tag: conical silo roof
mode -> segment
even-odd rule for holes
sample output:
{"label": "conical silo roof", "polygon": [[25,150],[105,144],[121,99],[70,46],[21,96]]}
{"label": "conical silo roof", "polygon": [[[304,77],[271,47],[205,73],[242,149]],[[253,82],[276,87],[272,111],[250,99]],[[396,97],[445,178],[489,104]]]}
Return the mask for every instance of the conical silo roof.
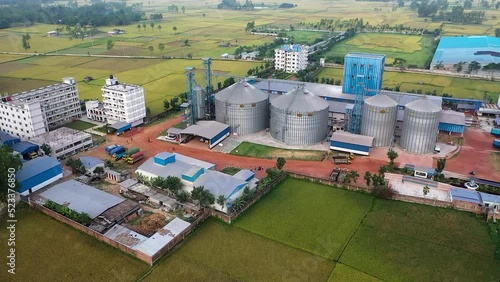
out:
{"label": "conical silo roof", "polygon": [[271,101],[271,105],[276,108],[285,110],[293,112],[311,112],[320,111],[329,108],[329,103],[309,91],[305,89],[301,86],[276,98]]}
{"label": "conical silo roof", "polygon": [[247,104],[260,102],[268,99],[268,94],[252,85],[242,80],[218,92],[215,96],[216,100],[217,100],[234,104]]}
{"label": "conical silo roof", "polygon": [[441,107],[431,101],[425,96],[422,99],[416,100],[406,104],[406,108],[413,111],[430,113],[439,112],[441,111]]}
{"label": "conical silo roof", "polygon": [[384,94],[380,93],[376,95],[369,97],[364,100],[364,103],[374,106],[381,107],[393,107],[398,105],[398,104],[395,100]]}

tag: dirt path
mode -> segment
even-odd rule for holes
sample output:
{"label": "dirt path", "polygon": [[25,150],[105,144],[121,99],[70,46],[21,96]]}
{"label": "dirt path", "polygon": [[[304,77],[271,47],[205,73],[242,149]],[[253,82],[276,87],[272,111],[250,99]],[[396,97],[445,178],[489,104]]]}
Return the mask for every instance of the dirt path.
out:
{"label": "dirt path", "polygon": [[[166,151],[179,153],[216,164],[216,169],[220,170],[226,167],[231,166],[249,169],[261,166],[265,168],[275,167],[276,159],[266,159],[252,158],[221,153],[209,150],[206,145],[196,141],[196,139],[187,144],[179,145],[155,139],[162,131],[182,121],[182,117],[178,116],[176,117],[151,126],[143,127],[136,135],[129,137],[111,135],[107,135],[107,142],[82,154],[83,155],[89,155],[103,159],[110,158],[104,150],[105,146],[116,143],[128,147],[138,147],[145,153],[145,158],[132,166],[137,167],[146,159],[155,155],[159,152]],[[330,160],[318,161],[310,161],[288,160],[284,168],[292,172],[304,174],[317,177],[328,177],[330,173],[335,166]],[[377,172],[379,167],[385,164],[385,161],[376,160],[365,157],[357,157],[351,165],[337,165],[340,167],[357,170],[361,176],[367,169],[373,173]],[[258,178],[262,177],[266,171],[255,171]],[[149,138],[153,141],[151,143],[147,142]]]}

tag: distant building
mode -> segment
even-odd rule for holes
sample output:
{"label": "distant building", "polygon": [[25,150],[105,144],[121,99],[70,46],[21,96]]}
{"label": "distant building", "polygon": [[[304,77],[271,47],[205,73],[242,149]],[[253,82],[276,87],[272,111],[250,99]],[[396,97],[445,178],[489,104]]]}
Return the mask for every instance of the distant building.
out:
{"label": "distant building", "polygon": [[81,161],[86,170],[89,175],[93,175],[95,174],[94,171],[97,167],[102,167],[104,171],[105,166],[105,162],[103,160],[90,156],[83,156],[81,157],[80,158],[80,162]]}
{"label": "distant building", "polygon": [[91,120],[99,122],[104,123],[107,121],[104,107],[104,104],[96,100],[91,100],[93,101],[88,101],[85,103],[87,115],[87,117]]}
{"label": "distant building", "polygon": [[249,53],[245,52],[241,53],[241,59],[244,60],[255,60],[259,54],[259,51],[256,51],[252,52],[247,52]]}
{"label": "distant building", "polygon": [[59,34],[59,32],[57,31],[51,31],[47,32],[47,37],[51,37],[58,36]]}
{"label": "distant building", "polygon": [[343,93],[352,94],[357,94],[363,91],[365,95],[370,96],[376,95],[382,88],[385,59],[385,55],[350,52],[345,56],[344,67],[343,87],[342,89]]}
{"label": "distant building", "polygon": [[111,75],[110,78],[106,79],[106,84],[102,89],[103,102],[107,120],[109,124],[112,124],[122,122],[130,123],[132,127],[143,123],[143,120],[146,116],[146,110],[144,94],[144,88],[140,86],[129,84],[121,83]]}
{"label": "distant building", "polygon": [[[435,65],[442,64],[439,69],[456,69],[455,64],[462,62],[468,63],[475,61],[479,63],[483,66],[492,63],[500,63],[500,38],[489,36],[458,36],[456,37],[441,37],[439,44],[434,54],[431,64],[431,69],[437,69]],[[468,66],[464,64],[463,69],[466,70]]]}
{"label": "distant building", "polygon": [[62,127],[57,129],[30,139],[32,141],[40,146],[45,143],[51,148],[51,156],[55,157],[58,159],[64,159],[77,153],[87,149],[93,146],[93,143],[91,134],[73,129],[64,127]]}
{"label": "distant building", "polygon": [[114,29],[112,30],[107,32],[108,35],[112,35],[123,34],[125,33],[125,31],[120,29]]}
{"label": "distant building", "polygon": [[47,132],[82,116],[78,90],[74,78],[68,77],[63,79],[63,83],[56,84],[32,90],[14,94],[10,96],[3,97],[0,103],[0,130],[22,138],[31,138]]}
{"label": "distant building", "polygon": [[295,45],[292,44],[288,45],[284,45],[280,48],[275,50],[275,69],[279,70],[283,70],[290,73],[295,73],[306,68],[308,64],[308,46],[295,44]]}

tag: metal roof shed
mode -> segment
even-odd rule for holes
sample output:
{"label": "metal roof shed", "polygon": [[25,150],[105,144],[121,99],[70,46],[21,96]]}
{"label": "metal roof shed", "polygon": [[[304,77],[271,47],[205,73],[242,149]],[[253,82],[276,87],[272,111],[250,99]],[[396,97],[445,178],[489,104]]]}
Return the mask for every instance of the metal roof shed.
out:
{"label": "metal roof shed", "polygon": [[114,129],[115,129],[117,133],[122,133],[126,131],[127,130],[131,129],[132,125],[129,123],[123,121],[123,122],[114,123],[114,124],[107,126]]}
{"label": "metal roof shed", "polygon": [[209,140],[209,148],[211,149],[223,140],[230,135],[230,126],[226,124],[220,122],[214,121],[198,121],[197,123],[190,126],[182,131],[181,134],[185,134],[190,135],[202,137]]}
{"label": "metal roof shed", "polygon": [[442,110],[439,115],[439,130],[448,132],[459,133],[463,134],[465,130],[465,114],[460,112],[457,112],[449,110]]}
{"label": "metal roof shed", "polygon": [[475,191],[461,188],[450,187],[450,196],[452,201],[461,201],[473,203],[478,204],[482,204],[483,202],[479,193]]}
{"label": "metal roof shed", "polygon": [[373,147],[373,142],[374,138],[369,136],[359,135],[346,132],[342,131],[335,131],[332,135],[330,142],[330,149],[335,150],[347,152],[351,152],[356,154],[365,155],[369,155],[370,148]]}
{"label": "metal roof shed", "polygon": [[20,138],[18,137],[13,136],[5,132],[1,131],[0,132],[0,144],[2,144],[7,145],[11,147],[15,144],[20,142]]}
{"label": "metal roof shed", "polygon": [[26,154],[37,151],[39,150],[39,146],[30,142],[26,141],[22,141],[22,142],[17,143],[12,146],[13,150],[23,155]]}
{"label": "metal roof shed", "polygon": [[20,188],[16,191],[23,195],[27,195],[50,184],[63,177],[62,168],[61,163],[54,158],[46,156],[42,156],[29,161],[23,163],[22,169],[17,173],[16,177],[20,184]]}
{"label": "metal roof shed", "polygon": [[113,207],[125,200],[123,199],[90,186],[79,182],[75,180],[70,180],[54,186],[41,193],[40,196],[44,198],[66,206],[72,210],[82,213],[86,213],[93,219],[112,207]]}
{"label": "metal roof shed", "polygon": [[175,218],[152,236],[140,244],[136,245],[133,249],[141,252],[147,255],[152,256],[155,254],[165,246],[176,237],[176,236],[189,227],[190,223],[178,218]]}

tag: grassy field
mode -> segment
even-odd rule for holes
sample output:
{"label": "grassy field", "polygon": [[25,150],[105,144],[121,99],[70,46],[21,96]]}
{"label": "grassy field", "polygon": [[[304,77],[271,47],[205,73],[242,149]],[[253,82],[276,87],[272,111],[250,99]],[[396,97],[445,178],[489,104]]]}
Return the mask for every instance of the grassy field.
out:
{"label": "grassy field", "polygon": [[283,157],[287,159],[306,160],[312,160],[314,161],[321,160],[324,153],[324,151],[308,150],[303,150],[285,149],[253,143],[247,142],[243,142],[230,152],[231,154],[236,155],[252,157],[263,158],[274,158]]}
{"label": "grassy field", "polygon": [[336,260],[372,204],[373,200],[371,196],[344,190],[330,188],[314,183],[289,178],[276,189],[272,191],[256,205],[236,221],[235,225],[244,229],[327,258]]}
{"label": "grassy field", "polygon": [[[11,62],[0,63],[0,93],[15,93],[60,82],[62,77],[73,76],[77,81],[80,95],[80,99],[101,99],[101,88],[105,84],[105,80],[110,74],[114,75],[122,82],[140,85],[145,87],[146,103],[154,115],[163,111],[163,100],[173,98],[186,90],[185,68],[190,65],[197,69],[195,80],[203,85],[202,60],[191,60],[175,59],[171,60],[159,59],[134,59],[112,58],[70,57],[56,57],[36,56],[28,58]],[[214,72],[229,73],[236,75],[245,75],[249,69],[262,64],[257,62],[213,61],[212,68]],[[215,87],[219,81],[223,81],[226,77],[214,77],[214,83]],[[87,83],[82,80],[88,75],[95,79]],[[0,53],[0,60],[4,55]]]}
{"label": "grassy field", "polygon": [[72,128],[78,130],[83,131],[92,127],[96,126],[96,124],[91,123],[79,120],[76,120],[64,125],[65,127]]}
{"label": "grassy field", "polygon": [[348,282],[352,281],[363,282],[377,282],[382,280],[376,278],[368,274],[362,272],[351,267],[341,263],[337,263],[334,270],[329,278],[328,282]]}
{"label": "grassy field", "polygon": [[358,52],[384,54],[386,55],[386,64],[392,64],[394,58],[402,58],[407,60],[408,64],[414,64],[419,66],[423,66],[427,60],[433,56],[433,53],[431,49],[433,40],[432,37],[424,36],[415,36],[395,34],[363,33],[355,36],[345,41],[341,42],[325,53],[325,56],[344,56],[350,52]]}
{"label": "grassy field", "polygon": [[275,281],[295,279],[302,281],[326,281],[332,271],[334,263],[315,255],[284,245],[280,243],[226,224],[210,219],[174,253],[161,261],[144,281],[160,281],[166,278],[170,281]]}
{"label": "grassy field", "polygon": [[[3,267],[0,276],[0,281],[123,281],[135,281],[149,269],[148,265],[118,250],[87,235],[36,211],[30,210],[23,210],[16,213],[17,222],[16,227],[16,275],[11,275],[6,272],[7,254],[5,246],[1,247],[2,253],[0,261]],[[0,225],[0,238],[2,242],[7,242],[7,236],[5,218],[1,218]]]}
{"label": "grassy field", "polygon": [[[416,90],[421,89],[423,92],[436,90],[437,94],[447,93],[453,95],[453,97],[462,98],[483,99],[484,94],[491,96],[495,102],[499,95],[498,88],[500,83],[487,80],[482,80],[454,77],[439,76],[430,74],[411,73],[403,72],[385,71],[383,85],[385,87],[393,88],[399,84],[402,91]],[[333,78],[343,80],[343,69],[339,68],[325,68],[319,73],[318,77]]]}

